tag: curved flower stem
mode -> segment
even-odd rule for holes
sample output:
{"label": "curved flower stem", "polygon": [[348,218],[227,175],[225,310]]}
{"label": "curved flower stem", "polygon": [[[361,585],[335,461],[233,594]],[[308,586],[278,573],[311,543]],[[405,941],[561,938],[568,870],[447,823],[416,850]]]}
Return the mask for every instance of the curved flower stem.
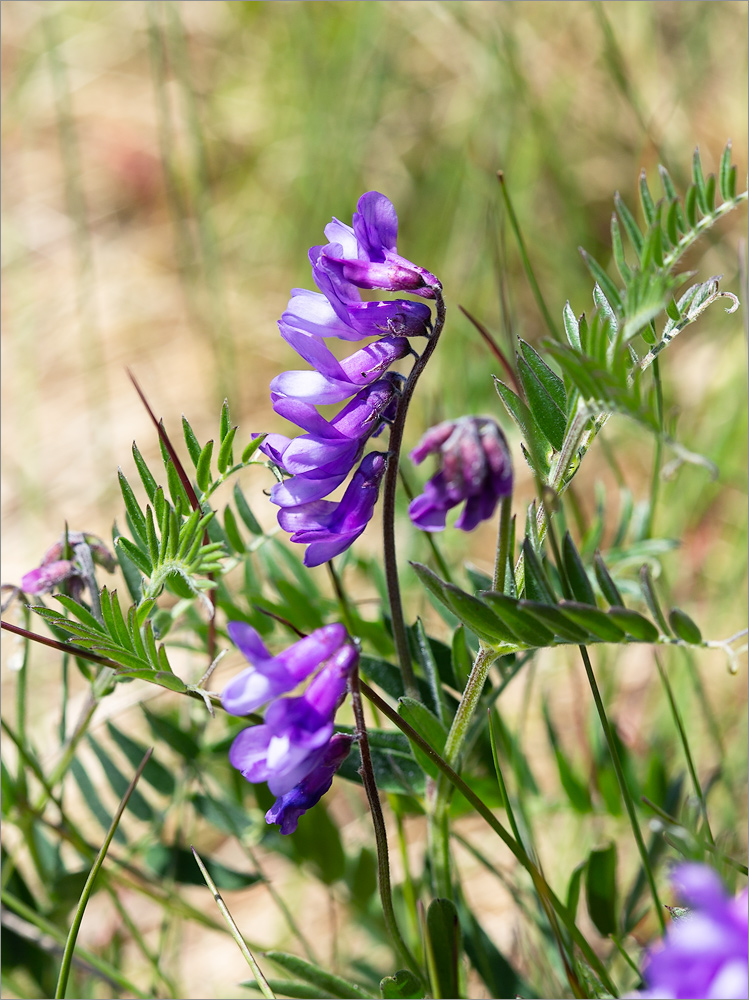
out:
{"label": "curved flower stem", "polygon": [[435,349],[444,325],[446,310],[441,290],[435,288],[436,320],[433,331],[424,350],[415,362],[404,387],[390,432],[388,464],[384,482],[383,497],[384,562],[394,641],[403,677],[405,693],[410,697],[419,698],[403,613],[397,567],[395,535],[395,499],[398,476],[399,459],[408,407],[419,378]]}
{"label": "curved flower stem", "polygon": [[358,669],[355,668],[349,681],[356,731],[362,764],[360,771],[372,817],[375,836],[378,870],[378,885],[386,928],[393,944],[400,957],[421,982],[423,977],[419,966],[402,937],[398,927],[393,905],[386,829],[374,773],[363,710]]}

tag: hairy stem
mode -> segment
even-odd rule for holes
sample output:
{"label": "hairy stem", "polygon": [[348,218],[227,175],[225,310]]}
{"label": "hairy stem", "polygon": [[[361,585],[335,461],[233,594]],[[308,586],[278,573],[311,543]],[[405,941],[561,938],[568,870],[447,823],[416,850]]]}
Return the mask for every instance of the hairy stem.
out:
{"label": "hairy stem", "polygon": [[403,677],[405,691],[408,696],[418,699],[419,695],[416,683],[403,613],[397,567],[395,532],[395,504],[399,459],[408,408],[418,380],[435,349],[445,322],[445,304],[440,290],[435,290],[436,314],[435,326],[424,350],[415,362],[404,387],[390,432],[388,464],[384,482],[383,499],[384,562],[394,641]]}
{"label": "hairy stem", "polygon": [[652,537],[655,512],[659,491],[663,443],[663,396],[658,357],[653,360],[653,373],[655,393],[655,409],[660,433],[656,435],[654,451],[650,493],[650,500],[645,533],[646,538]]}
{"label": "hairy stem", "polygon": [[393,944],[400,957],[420,981],[422,976],[419,966],[402,937],[398,927],[393,905],[387,836],[386,829],[374,773],[363,710],[358,669],[355,669],[350,680],[350,686],[356,730],[362,765],[360,771],[373,821],[377,857],[378,875],[378,885],[386,928]]}

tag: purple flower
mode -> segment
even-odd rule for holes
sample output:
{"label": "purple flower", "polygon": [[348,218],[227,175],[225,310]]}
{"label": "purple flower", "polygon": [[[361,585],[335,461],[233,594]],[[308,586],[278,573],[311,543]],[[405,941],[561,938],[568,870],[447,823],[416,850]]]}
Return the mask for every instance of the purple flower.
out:
{"label": "purple flower", "polygon": [[354,741],[354,737],[340,732],[331,737],[318,763],[296,786],[278,798],[272,807],[266,813],[266,822],[279,824],[281,834],[286,835],[295,832],[299,818],[316,804],[331,786],[333,777],[346,758]]}
{"label": "purple flower", "polygon": [[264,724],[245,729],[235,739],[229,753],[229,761],[250,782],[266,781],[270,790],[276,795],[284,795],[307,776],[324,758],[327,745],[332,737],[334,716],[345,695],[349,678],[358,661],[358,651],[349,640],[332,654],[301,696],[294,698],[281,698],[271,703],[266,711]]}
{"label": "purple flower", "polygon": [[425,303],[402,300],[363,302],[359,291],[355,286],[324,270],[313,261],[313,276],[321,292],[293,288],[292,296],[282,317],[283,323],[319,337],[337,337],[344,340],[353,341],[382,335],[411,336],[426,335],[431,322],[431,311]]}
{"label": "purple flower", "polygon": [[277,412],[309,432],[292,439],[277,440],[282,436],[275,435],[267,448],[267,438],[261,447],[275,462],[292,475],[291,479],[276,485],[271,491],[271,501],[282,507],[294,506],[327,496],[343,482],[361,456],[366,440],[380,432],[386,421],[394,417],[402,376],[389,372],[385,377],[361,390],[331,421],[326,421],[311,404],[289,397],[279,398],[274,405]]}
{"label": "purple flower", "polygon": [[68,531],[67,536],[67,544],[74,557],[72,560],[62,558],[65,551],[66,541],[65,536],[48,549],[38,567],[26,573],[21,579],[21,590],[29,594],[40,594],[51,590],[63,583],[67,583],[69,594],[76,600],[80,599],[87,582],[80,561],[84,554],[77,558],[79,549],[85,548],[95,564],[102,566],[110,573],[114,571],[116,564],[114,557],[98,537],[85,533]]}
{"label": "purple flower", "polygon": [[690,909],[688,914],[671,923],[662,942],[651,949],[645,963],[643,974],[648,990],[631,995],[640,998],[664,998],[668,1000],[699,998],[706,1000],[736,1000],[747,997],[749,988],[749,968],[747,890],[733,899],[726,893],[717,874],[707,866],[694,863],[685,863],[674,870],[674,882]]}
{"label": "purple flower", "polygon": [[316,500],[280,510],[278,518],[281,527],[292,533],[291,541],[309,545],[304,558],[304,564],[309,567],[317,566],[329,560],[349,547],[362,532],[371,518],[378,495],[379,485],[386,468],[386,458],[382,453],[372,452],[364,458],[339,502]]}
{"label": "purple flower", "polygon": [[447,511],[465,500],[465,506],[454,526],[468,532],[493,515],[498,499],[511,495],[513,483],[512,465],[506,439],[494,419],[483,417],[463,417],[453,421],[446,421],[429,429],[411,454],[412,460],[418,464],[430,453],[439,453],[442,468],[425,484],[424,493],[414,499],[409,506],[409,515],[416,526],[426,531],[439,531],[445,528]]}
{"label": "purple flower", "polygon": [[396,291],[408,291],[427,298],[434,298],[436,290],[441,289],[441,284],[433,274],[398,255],[396,250],[398,221],[393,205],[384,195],[371,190],[359,199],[353,218],[353,229],[334,218],[324,230],[330,244],[310,251],[313,261],[319,249],[318,267],[322,270],[343,281],[362,288]]}
{"label": "purple flower", "polygon": [[289,396],[314,404],[329,404],[341,402],[351,397],[360,389],[376,380],[396,361],[406,356],[412,350],[407,339],[403,337],[386,337],[372,343],[339,362],[328,348],[313,334],[290,326],[283,322],[279,322],[279,328],[284,339],[307,361],[314,366],[314,371],[302,370],[287,371],[275,377],[270,384],[271,398],[274,402],[280,397]]}
{"label": "purple flower", "polygon": [[320,628],[274,657],[268,650],[257,631],[245,622],[228,622],[227,629],[229,636],[251,665],[231,681],[222,693],[222,705],[227,712],[236,715],[248,714],[272,699],[293,689],[339,649],[348,639],[345,628],[337,623]]}

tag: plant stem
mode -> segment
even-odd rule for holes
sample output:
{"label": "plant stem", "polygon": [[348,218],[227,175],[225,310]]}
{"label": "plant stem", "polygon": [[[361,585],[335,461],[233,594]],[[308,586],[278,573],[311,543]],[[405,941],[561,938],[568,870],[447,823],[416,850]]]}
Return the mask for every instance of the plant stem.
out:
{"label": "plant stem", "polygon": [[384,564],[394,641],[403,677],[405,693],[410,697],[419,698],[403,613],[397,567],[395,532],[395,504],[399,459],[408,407],[418,380],[435,349],[444,325],[446,310],[441,290],[435,288],[436,321],[431,335],[424,350],[414,363],[398,403],[397,413],[390,430],[389,456],[383,491]]}
{"label": "plant stem", "polygon": [[482,692],[489,669],[497,656],[496,652],[488,647],[481,645],[464,690],[446,740],[444,755],[447,762],[451,767],[455,767],[467,735],[469,726]]}
{"label": "plant stem", "polygon": [[[433,532],[422,531],[430,547],[436,563],[443,579],[450,583],[453,583],[449,568],[436,542]],[[399,474],[402,486],[409,502],[413,500],[415,495],[413,490],[402,467],[399,467]]]}
{"label": "plant stem", "polygon": [[366,793],[374,827],[378,869],[378,885],[386,928],[393,944],[400,957],[421,982],[423,977],[419,966],[402,937],[398,927],[393,905],[387,837],[386,829],[374,773],[361,698],[362,683],[359,679],[358,669],[354,669],[350,682],[350,686],[356,731],[362,764],[359,771]]}
{"label": "plant stem", "polygon": [[679,734],[695,792],[699,800],[705,826],[705,831],[709,842],[713,847],[715,843],[710,827],[705,799],[690,750],[687,736],[668,676],[655,650],[654,657],[660,678],[667,696],[672,716]]}
{"label": "plant stem", "polygon": [[614,996],[619,995],[603,964],[580,931],[566,907],[556,895],[526,851],[504,827],[482,800],[434,749],[386,702],[364,682],[360,682],[361,693],[402,731],[410,741],[424,752],[441,772],[460,792],[495,832],[531,877],[539,897],[548,901],[567,928],[572,938],[606,989]]}
{"label": "plant stem", "polygon": [[646,538],[652,537],[655,512],[659,492],[663,442],[662,438],[663,424],[663,396],[659,365],[659,360],[656,356],[652,364],[655,393],[655,409],[660,433],[656,435],[654,452],[650,494],[650,501],[645,533]]}
{"label": "plant stem", "polygon": [[512,495],[500,499],[500,515],[495,562],[493,577],[493,590],[503,593],[505,586],[507,564],[509,552],[509,543],[511,520]]}
{"label": "plant stem", "polygon": [[634,802],[627,785],[623,769],[616,745],[613,732],[607,716],[586,647],[580,646],[580,651],[599,717],[604,733],[620,791],[629,819],[656,910],[656,915],[661,928],[661,933],[665,933],[665,921],[646,847],[643,840],[636,814]]}

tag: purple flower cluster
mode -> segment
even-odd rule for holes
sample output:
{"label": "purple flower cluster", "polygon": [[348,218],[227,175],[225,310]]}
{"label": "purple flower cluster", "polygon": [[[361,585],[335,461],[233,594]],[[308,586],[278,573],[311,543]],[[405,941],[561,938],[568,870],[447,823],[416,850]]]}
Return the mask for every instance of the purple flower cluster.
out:
{"label": "purple flower cluster", "polygon": [[[244,729],[235,739],[229,753],[230,762],[250,782],[267,782],[270,789],[278,798],[266,815],[266,822],[280,824],[282,834],[294,833],[300,816],[315,805],[330,787],[333,776],[349,752],[353,737],[334,733],[333,716],[345,697],[349,679],[358,662],[358,652],[343,626],[336,623],[319,629],[294,644],[275,657],[269,652],[256,630],[243,622],[229,622],[229,636],[251,665],[229,683],[222,694],[222,706],[232,715],[245,715],[268,703],[262,724]],[[313,675],[312,679],[299,697],[282,697]]]}
{"label": "purple flower cluster", "polygon": [[749,989],[748,906],[747,889],[735,898],[728,895],[715,871],[704,865],[685,862],[674,871],[674,882],[689,910],[669,927],[664,939],[649,952],[642,972],[648,990],[631,995],[640,1000],[735,1000],[747,998]]}
{"label": "purple flower cluster", "polygon": [[[271,489],[271,501],[280,507],[279,524],[292,533],[292,541],[309,544],[304,561],[307,566],[317,566],[348,548],[371,519],[386,461],[383,454],[375,452],[362,457],[366,444],[394,417],[403,377],[388,371],[392,364],[412,352],[408,337],[429,334],[432,316],[428,304],[409,300],[363,301],[359,288],[406,292],[433,299],[441,286],[436,277],[397,254],[397,217],[391,201],[373,190],[360,197],[351,227],[335,219],[324,229],[329,243],[311,248],[309,256],[317,292],[296,288],[278,325],[282,336],[313,369],[286,371],[272,380],[270,387],[274,410],[307,432],[293,439],[279,434],[268,434],[260,449],[291,477]],[[324,342],[328,336],[351,342],[378,337],[339,362]],[[331,420],[324,419],[315,407],[351,401]],[[340,502],[322,501],[344,482],[358,463],[350,484]]]}
{"label": "purple flower cluster", "polygon": [[492,517],[499,499],[511,495],[513,486],[513,469],[506,439],[495,421],[486,417],[463,417],[456,420],[443,422],[429,429],[411,454],[412,460],[419,464],[431,453],[439,454],[441,468],[425,485],[424,493],[414,499],[409,506],[409,514],[414,524],[425,531],[439,531],[445,528],[447,511],[465,500],[465,505],[455,524],[461,530],[470,531],[482,521]]}

